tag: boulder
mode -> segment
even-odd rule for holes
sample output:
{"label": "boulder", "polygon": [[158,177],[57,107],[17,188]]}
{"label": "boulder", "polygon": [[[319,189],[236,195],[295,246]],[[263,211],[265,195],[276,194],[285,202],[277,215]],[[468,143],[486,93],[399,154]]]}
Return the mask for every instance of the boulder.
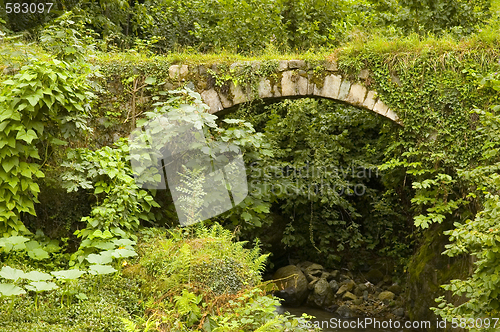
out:
{"label": "boulder", "polygon": [[332,291],[329,284],[326,280],[327,279],[320,279],[314,284],[314,288],[313,291],[309,296],[307,301],[309,305],[320,308],[328,301],[326,300],[333,297]]}
{"label": "boulder", "polygon": [[402,288],[401,286],[397,284],[394,284],[389,287],[388,288],[387,290],[392,292],[396,294],[397,295],[398,295],[402,292]]}
{"label": "boulder", "polygon": [[347,292],[346,291],[342,297],[343,300],[356,300],[357,298],[357,296],[348,291]]}
{"label": "boulder", "polygon": [[308,295],[308,283],[306,278],[300,269],[294,265],[288,265],[290,266],[283,267],[277,270],[273,277],[278,288],[274,295],[284,300],[284,304],[290,306],[300,306],[307,297]]}
{"label": "boulder", "polygon": [[314,294],[320,296],[326,296],[328,291],[331,290],[329,284],[326,280],[327,279],[320,279],[315,283],[314,288]]}
{"label": "boulder", "polygon": [[327,279],[325,280],[329,281],[333,279],[330,274],[329,272],[322,272],[322,273],[320,278]]}
{"label": "boulder", "polygon": [[330,287],[332,290],[332,292],[336,293],[338,291],[339,287],[339,286],[336,280],[331,280],[329,283]]}
{"label": "boulder", "polygon": [[378,284],[382,281],[383,281],[384,276],[380,270],[376,269],[371,269],[365,276],[365,278],[372,283],[376,285],[377,284]]}
{"label": "boulder", "polygon": [[383,291],[378,295],[378,299],[383,301],[386,300],[393,300],[395,298],[395,294],[389,291]]}
{"label": "boulder", "polygon": [[340,287],[335,294],[340,295],[348,291],[350,292],[355,286],[356,285],[354,281],[349,279],[341,283]]}
{"label": "boulder", "polygon": [[330,276],[335,279],[337,279],[338,278],[340,274],[339,270],[334,270],[330,272]]}
{"label": "boulder", "polygon": [[314,288],[314,286],[319,279],[320,278],[315,278],[315,279],[309,282],[308,287],[309,290],[313,290]]}
{"label": "boulder", "polygon": [[362,291],[364,291],[368,289],[368,286],[366,284],[362,283],[361,283],[356,286]]}
{"label": "boulder", "polygon": [[302,261],[304,262],[297,263],[296,266],[304,272],[305,272],[305,269],[311,265],[315,264],[314,263],[309,261]]}
{"label": "boulder", "polygon": [[354,317],[354,313],[353,312],[348,306],[344,305],[341,305],[336,311],[337,314],[343,318],[352,318]]}
{"label": "boulder", "polygon": [[323,266],[314,263],[314,264],[309,265],[306,269],[305,267],[304,273],[305,275],[309,275],[318,277],[322,277],[321,276],[324,270]]}

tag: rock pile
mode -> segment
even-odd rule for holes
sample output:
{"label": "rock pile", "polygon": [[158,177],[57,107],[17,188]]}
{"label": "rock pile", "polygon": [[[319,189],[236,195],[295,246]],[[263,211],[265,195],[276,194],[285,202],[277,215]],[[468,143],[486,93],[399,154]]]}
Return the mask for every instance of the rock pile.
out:
{"label": "rock pile", "polygon": [[277,270],[273,277],[278,287],[275,295],[283,299],[283,304],[289,306],[297,306],[304,305],[333,312],[344,318],[350,318],[360,316],[393,319],[404,319],[405,315],[404,304],[404,299],[402,295],[402,286],[392,282],[392,277],[383,273],[379,270],[374,268],[363,274],[353,275],[352,271],[342,270],[327,270],[319,264],[306,261],[284,267]]}

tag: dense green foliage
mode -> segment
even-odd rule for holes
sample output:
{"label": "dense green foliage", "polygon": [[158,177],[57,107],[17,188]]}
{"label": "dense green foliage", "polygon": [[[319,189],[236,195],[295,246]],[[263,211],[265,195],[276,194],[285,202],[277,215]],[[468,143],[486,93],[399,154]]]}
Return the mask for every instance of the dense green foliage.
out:
{"label": "dense green foliage", "polygon": [[[461,223],[455,223],[456,229],[447,232],[452,242],[447,248],[445,254],[452,256],[463,254],[472,254],[475,259],[475,271],[467,280],[452,280],[450,284],[442,286],[457,296],[465,295],[467,301],[459,305],[448,303],[442,297],[438,299],[439,307],[434,309],[438,314],[447,319],[456,318],[462,318],[466,326],[477,327],[472,331],[481,330],[496,330],[491,323],[480,328],[470,322],[482,316],[495,317],[500,313],[500,303],[497,297],[500,291],[499,276],[499,263],[500,259],[498,246],[499,236],[499,221],[498,210],[499,204],[498,187],[498,138],[499,118],[498,113],[500,106],[493,106],[490,111],[476,110],[481,120],[476,134],[485,140],[481,150],[481,155],[476,166],[469,170],[462,170],[459,175],[469,186],[469,197],[480,198],[481,206],[481,211],[476,214],[473,219],[468,219]],[[500,92],[500,81],[497,73],[485,76],[481,83],[487,88]]]}
{"label": "dense green foliage", "polygon": [[265,295],[266,284],[261,284],[261,272],[264,268],[267,255],[261,255],[258,244],[251,249],[244,249],[244,243],[232,241],[233,234],[216,223],[210,230],[198,224],[190,229],[170,231],[166,239],[163,232],[145,232],[144,241],[139,247],[140,257],[137,263],[125,269],[124,274],[146,281],[142,292],[150,294],[151,300],[146,304],[148,315],[143,322],[138,324],[129,320],[127,331],[134,331],[153,326],[161,330],[192,331],[303,331],[298,325],[298,321],[288,316],[274,315],[275,306],[279,303],[276,299]]}
{"label": "dense green foliage", "polygon": [[[303,258],[319,255],[318,259],[332,265],[341,260],[342,255],[357,248],[374,249],[383,249],[384,253],[404,257],[402,248],[411,244],[405,240],[412,219],[405,219],[403,209],[393,208],[404,204],[394,192],[402,189],[396,186],[391,187],[390,181],[378,169],[390,144],[387,139],[398,126],[362,111],[329,102],[304,99],[299,101],[287,101],[269,106],[263,111],[257,107],[252,110],[241,110],[234,115],[249,118],[266,136],[271,145],[273,153],[258,163],[251,164],[249,173],[250,187],[273,202],[273,210],[290,220],[285,229],[282,241],[285,246],[302,250]],[[252,187],[258,183],[264,183],[263,187]],[[322,252],[316,254],[314,247]]]}
{"label": "dense green foliage", "polygon": [[[197,331],[300,331],[294,318],[273,313],[277,300],[264,294],[269,290],[260,277],[266,262],[258,247],[235,241],[233,236],[251,239],[265,238],[277,215],[284,219],[280,247],[299,249],[298,259],[314,257],[329,266],[343,267],[350,257],[357,257],[354,267],[369,263],[372,256],[385,255],[400,261],[401,272],[421,234],[434,223],[454,223],[445,255],[473,255],[476,269],[468,279],[451,281],[442,287],[454,295],[465,296],[463,305],[440,297],[436,313],[449,320],[499,316],[498,189],[499,68],[498,3],[482,0],[460,1],[319,1],[311,0],[193,1],[151,0],[132,2],[99,0],[64,4],[51,15],[0,15],[1,40],[0,141],[0,329],[25,331],[137,331],[148,330]],[[146,121],[167,113],[171,120],[182,119],[202,130],[209,145],[224,141],[242,151],[247,169],[249,196],[235,208],[204,223],[212,229],[198,225],[180,230],[169,190],[144,190],[138,183],[130,162],[145,156],[128,154],[140,140],[118,139]],[[217,68],[207,70],[217,89],[227,89],[230,83],[249,86],[254,94],[259,77],[272,75],[278,64],[273,60],[292,57],[285,52],[312,50],[302,55],[310,65],[328,58],[337,61],[340,73],[355,83],[361,69],[369,69],[369,80],[364,81],[398,115],[403,126],[333,102],[305,99],[269,105],[246,105],[222,120],[209,113],[199,94],[185,88],[173,92],[165,81],[172,63],[226,62]],[[205,195],[198,172],[179,172],[182,209],[190,214],[189,224],[200,221],[198,211]],[[231,70],[230,61],[250,54],[263,54],[260,70],[245,65]],[[174,137],[175,131],[166,131],[162,139]],[[210,51],[222,52],[225,56],[201,54]],[[151,226],[173,228],[166,233]],[[199,154],[221,153],[202,149]],[[24,38],[11,32],[25,32]],[[61,194],[63,187],[71,193]]]}
{"label": "dense green foliage", "polygon": [[230,0],[219,1],[209,0],[186,1],[182,0],[153,0],[139,1],[93,0],[80,2],[64,1],[53,9],[52,14],[24,15],[12,13],[5,16],[7,28],[15,31],[32,30],[64,10],[79,13],[79,20],[95,31],[101,40],[100,44],[105,51],[108,47],[129,48],[150,48],[162,52],[176,50],[180,48],[191,48],[201,51],[227,50],[240,53],[259,53],[268,46],[281,50],[314,49],[336,45],[354,39],[364,31],[374,29],[397,35],[409,32],[441,34],[447,30],[459,37],[475,32],[490,17],[490,0],[458,1],[424,1],[402,0],[397,1],[375,0],[354,1],[344,0],[302,0],[298,1],[282,0],[277,1],[265,0],[240,1]]}

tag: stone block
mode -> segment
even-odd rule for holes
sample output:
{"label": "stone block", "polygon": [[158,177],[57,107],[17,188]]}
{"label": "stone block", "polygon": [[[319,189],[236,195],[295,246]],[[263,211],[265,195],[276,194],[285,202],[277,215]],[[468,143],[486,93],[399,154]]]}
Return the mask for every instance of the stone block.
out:
{"label": "stone block", "polygon": [[261,66],[261,61],[252,61],[251,64],[252,69],[255,71],[259,70]]}
{"label": "stone block", "polygon": [[319,95],[325,97],[335,99],[337,99],[339,94],[340,87],[342,83],[342,77],[339,75],[333,75],[333,74],[325,77],[324,83]]}
{"label": "stone block", "polygon": [[319,88],[318,90],[315,83],[313,83],[309,82],[308,85],[308,93],[306,94],[311,95],[315,95],[316,93],[317,90],[319,94]]}
{"label": "stone block", "polygon": [[217,93],[214,89],[209,89],[211,90],[203,91],[201,94],[202,99],[210,108],[209,112],[213,114],[223,109],[221,102]]}
{"label": "stone block", "polygon": [[351,83],[347,80],[343,80],[341,85],[338,97],[339,100],[346,100],[351,86]]}
{"label": "stone block", "polygon": [[288,69],[288,61],[286,60],[280,60],[278,63],[278,71],[284,71]]}
{"label": "stone block", "polygon": [[347,102],[353,105],[361,105],[365,99],[365,98],[367,91],[366,87],[360,84],[357,83],[352,85],[349,93],[347,97]]}
{"label": "stone block", "polygon": [[325,65],[325,69],[328,71],[336,71],[338,70],[338,66],[336,61],[326,61]]}
{"label": "stone block", "polygon": [[285,71],[282,76],[281,85],[281,95],[284,96],[293,96],[297,94],[296,87],[296,83],[293,71]]}
{"label": "stone block", "polygon": [[197,69],[198,69],[199,76],[200,75],[206,75],[207,73],[207,68],[205,66],[201,65],[199,65]]}
{"label": "stone block", "polygon": [[189,67],[186,65],[178,66],[180,65],[173,65],[169,67],[169,77],[172,79],[179,79],[184,78],[188,75],[189,71]]}
{"label": "stone block", "polygon": [[374,91],[368,91],[368,93],[362,105],[364,107],[368,109],[373,110],[375,104],[377,100],[377,93]]}
{"label": "stone block", "polygon": [[387,112],[389,109],[387,105],[385,105],[385,103],[379,99],[375,104],[373,108],[373,111],[384,116],[385,116]]}
{"label": "stone block", "polygon": [[246,93],[245,93],[240,85],[236,86],[232,81],[230,84],[230,89],[231,93],[233,96],[233,102],[235,105],[238,104],[248,101],[248,99]]}
{"label": "stone block", "polygon": [[303,68],[307,65],[306,64],[304,60],[289,60],[288,65],[289,69],[298,69]]}
{"label": "stone block", "polygon": [[189,73],[189,69],[188,65],[182,65],[180,68],[180,74],[181,78],[185,78],[188,74]]}
{"label": "stone block", "polygon": [[272,88],[270,82],[270,80],[263,78],[259,81],[258,90],[258,94],[260,98],[268,98],[273,96],[272,92]]}
{"label": "stone block", "polygon": [[225,108],[229,108],[229,107],[233,106],[233,102],[224,94],[220,92],[218,94],[223,107]]}
{"label": "stone block", "polygon": [[307,95],[308,93],[308,79],[305,77],[300,76],[297,83],[298,90],[298,94],[301,95]]}
{"label": "stone block", "polygon": [[275,97],[279,97],[283,96],[281,94],[281,92],[279,88],[278,85],[274,85],[273,88],[273,96]]}
{"label": "stone block", "polygon": [[368,69],[365,69],[361,70],[358,76],[361,79],[366,80],[369,76],[370,73]]}
{"label": "stone block", "polygon": [[399,120],[399,119],[396,113],[389,109],[388,109],[385,115],[388,118],[396,122],[400,123]]}
{"label": "stone block", "polygon": [[171,79],[175,79],[179,77],[180,71],[180,66],[178,65],[173,65],[169,67],[169,76]]}

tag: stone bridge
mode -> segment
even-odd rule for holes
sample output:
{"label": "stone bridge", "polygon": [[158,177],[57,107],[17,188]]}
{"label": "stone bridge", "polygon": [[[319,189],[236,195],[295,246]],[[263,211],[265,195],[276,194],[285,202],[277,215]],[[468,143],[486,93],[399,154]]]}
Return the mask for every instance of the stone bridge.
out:
{"label": "stone bridge", "polygon": [[370,74],[368,69],[360,70],[354,83],[339,72],[336,62],[325,61],[320,64],[312,65],[303,60],[275,60],[273,61],[254,61],[238,62],[230,64],[198,65],[173,65],[169,67],[170,88],[184,84],[200,93],[205,103],[210,106],[210,112],[215,113],[225,110],[229,110],[243,103],[259,100],[266,102],[274,102],[282,99],[307,97],[314,98],[326,98],[369,110],[388,118],[397,123],[401,124],[397,114],[388,107],[379,97],[377,92],[367,88]]}

